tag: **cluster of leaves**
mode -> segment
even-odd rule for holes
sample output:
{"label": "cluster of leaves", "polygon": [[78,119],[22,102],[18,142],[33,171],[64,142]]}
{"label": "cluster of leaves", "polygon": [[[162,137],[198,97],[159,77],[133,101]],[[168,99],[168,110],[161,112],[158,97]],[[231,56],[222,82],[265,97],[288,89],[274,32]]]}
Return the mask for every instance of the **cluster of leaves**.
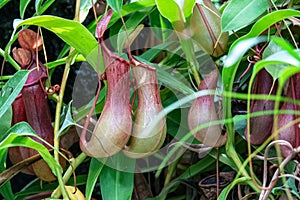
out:
{"label": "cluster of leaves", "polygon": [[[164,199],[171,196],[177,199],[190,199],[194,195],[199,195],[200,188],[194,188],[193,183],[222,168],[226,171],[235,171],[237,175],[220,193],[219,199],[230,199],[229,193],[238,185],[243,185],[241,194],[245,194],[249,191],[254,191],[255,195],[264,194],[260,198],[266,198],[271,191],[271,198],[282,195],[295,196],[299,197],[294,174],[298,175],[296,161],[286,163],[281,160],[267,162],[270,138],[260,146],[251,146],[243,136],[247,121],[252,117],[267,114],[263,112],[250,113],[250,100],[269,98],[277,102],[277,107],[268,114],[278,114],[280,101],[289,101],[280,97],[286,82],[290,76],[300,71],[300,59],[296,35],[293,31],[299,23],[299,1],[265,0],[255,0],[249,1],[231,0],[225,3],[212,1],[222,15],[220,16],[210,7],[207,0],[200,1],[192,0],[179,1],[169,0],[141,0],[137,1],[107,0],[107,6],[115,11],[108,28],[110,36],[116,39],[110,42],[121,55],[126,39],[125,30],[130,32],[143,23],[148,26],[158,28],[154,36],[163,42],[150,48],[137,57],[156,67],[159,80],[162,84],[161,95],[164,111],[167,115],[168,133],[166,144],[174,138],[180,141],[172,146],[164,157],[159,157],[160,161],[155,176],[165,178],[164,185],[154,188],[151,176],[143,189],[153,186],[152,192],[156,192],[154,199]],[[60,92],[51,96],[57,102],[54,126],[55,139],[53,148],[58,155],[59,137],[63,136],[71,126],[75,125],[90,111],[91,103],[73,110],[77,117],[71,115],[71,104],[64,104],[63,99],[65,86],[68,79],[68,73],[74,62],[86,61],[99,73],[104,73],[104,65],[99,65],[98,43],[94,36],[97,19],[86,26],[82,25],[92,6],[92,1],[77,1],[74,20],[42,14],[53,4],[53,0],[35,0],[35,16],[23,19],[30,0],[21,0],[20,5],[20,19],[13,21],[13,33],[10,41],[0,53],[18,72],[8,76],[1,76],[0,121],[1,140],[0,147],[1,160],[0,165],[2,183],[0,193],[6,199],[19,199],[44,191],[50,191],[52,198],[68,197],[64,184],[86,185],[85,198],[91,199],[93,191],[99,181],[102,199],[129,199],[133,197],[142,199],[142,192],[136,187],[138,176],[134,174],[135,163],[131,162],[126,168],[126,172],[117,169],[124,169],[124,157],[117,155],[113,158],[115,169],[108,166],[105,161],[87,157],[83,154],[69,160],[70,166],[64,173],[58,161],[49,152],[46,147],[31,138],[39,138],[29,125],[23,122],[11,127],[12,110],[11,105],[25,84],[29,71],[21,70],[19,66],[11,57],[11,51],[21,27],[40,27],[51,31],[66,43],[58,58],[45,64],[50,72],[61,65],[66,65]],[[228,137],[226,146],[213,150],[201,157],[187,161],[184,157],[196,155],[189,151],[180,154],[182,143],[192,142],[192,134],[182,121],[182,114],[188,110],[185,105],[192,102],[195,98],[193,85],[198,85],[208,65],[218,66],[221,74],[224,119],[215,122],[215,124],[225,124]],[[58,178],[57,182],[43,185],[42,190],[39,183],[36,179],[20,191],[13,193],[9,179],[11,175],[6,171],[7,149],[14,146],[23,146],[37,150]],[[257,73],[264,67],[273,78],[274,82],[278,80],[278,92],[275,96],[258,95],[252,94],[252,84]],[[268,164],[277,164],[281,169],[272,176],[277,180],[280,172],[283,179],[268,189],[259,187],[261,181],[266,187],[265,178],[263,181],[258,178],[261,174],[253,172],[252,158],[262,156],[266,164],[258,161],[258,165],[266,170]],[[204,13],[210,13],[204,23],[192,23],[196,3],[202,6]],[[76,181],[70,178],[74,169],[85,162],[89,162],[89,173],[76,176]],[[236,115],[233,105],[234,101],[247,103],[248,114],[244,114],[239,108],[240,114]],[[208,34],[187,39],[184,34],[193,34],[193,25],[202,30]],[[249,63],[248,56],[262,55],[249,72],[244,73]],[[179,48],[170,48],[175,42],[169,42],[170,32],[164,30],[175,31]],[[100,114],[105,100],[104,91],[97,102],[96,111]],[[181,156],[167,167],[166,166],[177,152]],[[268,52],[257,52],[254,47],[265,46]],[[177,193],[176,189],[182,184],[186,185],[187,190]],[[221,43],[223,33],[229,35],[228,42]],[[1,1],[0,8],[5,10],[6,1]],[[206,47],[212,44],[213,51]],[[198,129],[209,127],[205,124]],[[177,132],[183,133],[179,138]],[[196,93],[199,97],[204,93]],[[272,152],[276,157],[276,150]],[[248,151],[244,147],[248,145]],[[296,111],[291,112],[296,115]]]}

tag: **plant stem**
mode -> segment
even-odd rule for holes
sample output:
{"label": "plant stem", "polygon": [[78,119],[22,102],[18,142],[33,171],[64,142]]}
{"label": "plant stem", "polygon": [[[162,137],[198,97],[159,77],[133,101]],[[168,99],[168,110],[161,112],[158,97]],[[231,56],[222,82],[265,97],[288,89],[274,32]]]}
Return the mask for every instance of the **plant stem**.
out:
{"label": "plant stem", "polygon": [[63,177],[63,180],[65,184],[66,184],[69,179],[73,173],[73,172],[87,157],[87,155],[82,152],[77,158],[73,159],[71,159],[71,166],[69,166],[69,167],[65,173]]}
{"label": "plant stem", "polygon": [[7,80],[8,80],[14,76],[0,76],[0,81]]}
{"label": "plant stem", "polygon": [[198,68],[198,63],[195,57],[195,54],[193,44],[190,38],[184,38],[184,36],[178,35],[183,52],[184,51],[186,58],[186,59],[189,63],[190,66],[191,64],[191,72],[196,82],[197,86],[199,86],[201,79],[199,74],[197,70],[199,67]]}
{"label": "plant stem", "polygon": [[[48,62],[47,64],[44,65],[49,69],[52,69],[65,63],[67,58],[68,57],[64,57],[64,58],[59,59],[52,62]],[[75,59],[75,62],[79,62],[86,61],[86,60],[82,55],[78,55]]]}
{"label": "plant stem", "polygon": [[[78,157],[74,159],[74,158],[70,160],[70,165],[68,169],[66,171],[64,175],[62,181],[63,179],[62,185],[66,184],[72,175],[75,170],[86,158],[87,157],[86,154],[82,153],[78,156]],[[52,196],[54,198],[59,198],[61,196],[61,192],[60,187],[58,187],[53,191]]]}
{"label": "plant stem", "polygon": [[[54,156],[55,160],[59,163],[59,155],[58,151],[59,147],[60,139],[57,135],[59,130],[60,120],[60,116],[61,110],[63,103],[63,99],[67,81],[70,69],[71,61],[72,63],[73,58],[75,55],[71,53],[74,49],[72,47],[70,50],[70,54],[67,60],[66,59],[66,63],[62,80],[59,94],[57,97],[57,101],[55,117],[54,130],[54,147],[55,151],[54,152]],[[64,198],[65,200],[65,198],[69,199],[62,180],[62,174],[59,174],[57,178],[58,178],[60,189],[61,192]]]}
{"label": "plant stem", "polygon": [[[57,134],[59,130],[61,109],[63,104],[63,99],[67,81],[70,70],[70,67],[72,62],[77,55],[77,53],[73,53],[74,49],[75,48],[71,47],[70,50],[68,58],[67,58],[65,67],[61,84],[60,89],[59,95],[57,99],[57,103],[55,116],[54,131],[54,147],[55,151],[54,152],[54,156],[55,160],[59,163],[59,155],[58,151],[59,147],[60,139],[57,135]],[[59,174],[57,178],[59,182],[60,190],[64,199],[69,199],[68,193],[67,193],[64,185],[64,181],[62,179],[62,174]],[[80,5],[80,0],[76,0],[75,16],[74,19],[75,21],[79,21]],[[55,195],[54,194],[53,192],[51,196]]]}
{"label": "plant stem", "polygon": [[[234,124],[232,122],[225,124],[228,135],[228,138],[226,144],[226,151],[229,156],[234,162],[237,168],[240,169],[241,174],[245,177],[248,178],[250,178],[249,174],[247,172],[243,166],[243,165],[236,151],[235,146],[235,135]],[[231,93],[233,86],[233,81],[231,81],[228,88],[229,90],[228,89],[229,94],[224,99],[224,108],[226,108],[225,113],[226,120],[227,119],[231,119],[232,117],[232,111],[231,113],[232,107],[231,103],[232,99],[232,93]],[[253,181],[249,181],[249,186],[253,188],[252,189],[258,192],[260,191],[259,188],[255,185]]]}

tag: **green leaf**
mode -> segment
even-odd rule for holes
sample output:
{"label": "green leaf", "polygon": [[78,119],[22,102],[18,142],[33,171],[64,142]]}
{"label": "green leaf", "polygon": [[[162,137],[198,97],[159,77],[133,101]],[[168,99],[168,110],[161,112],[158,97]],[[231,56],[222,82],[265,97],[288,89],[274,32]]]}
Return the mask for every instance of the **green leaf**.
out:
{"label": "green leaf", "polygon": [[169,20],[173,25],[178,22],[180,22],[184,23],[185,21],[184,15],[183,11],[182,11],[177,3],[173,0],[155,0],[157,7],[162,16],[163,16]]}
{"label": "green leaf", "polygon": [[260,37],[256,38],[245,38],[244,40],[240,40],[239,42],[234,44],[234,45],[230,50],[224,62],[224,68],[229,68],[236,64],[237,63],[239,63],[246,52],[253,46],[262,42],[266,41],[268,39],[265,37]]}
{"label": "green leaf", "polygon": [[[224,67],[222,71],[222,78],[223,84],[225,91],[232,91],[233,84],[235,77],[235,75],[239,66],[239,64],[243,56],[252,46],[257,44],[265,40],[264,38],[260,37],[258,38],[254,38],[246,39],[242,40],[235,44],[235,46],[230,49],[228,56],[225,60],[224,63]],[[228,103],[232,101],[230,100],[229,99]],[[230,105],[226,105],[231,107],[231,102]]]}
{"label": "green leaf", "polygon": [[[0,188],[0,193],[4,198],[5,199],[14,199],[14,193],[13,195],[11,184],[9,180],[8,182],[7,182],[1,187]],[[0,172],[3,172],[6,168],[7,150],[2,156],[1,154],[0,167]]]}
{"label": "green leaf", "polygon": [[14,28],[17,28],[23,25],[34,25],[43,27],[53,32],[54,33],[71,46],[75,48],[78,52],[82,53],[89,63],[96,69],[96,63],[98,62],[93,59],[94,57],[89,55],[97,48],[98,43],[92,34],[81,24],[75,21],[62,18],[54,16],[37,16],[24,20],[14,21],[18,25]]}
{"label": "green leaf", "polygon": [[[124,29],[124,26],[120,29],[116,39],[117,39],[117,45],[118,53],[120,54],[122,51],[127,38],[126,30],[127,31],[129,36],[133,30],[134,31],[139,24],[151,13],[152,9],[148,9],[150,10],[146,12],[138,12],[128,18],[125,23],[126,24],[126,28],[127,30]],[[113,36],[113,38],[115,37],[117,36]]]}
{"label": "green leaf", "polygon": [[[249,33],[241,37],[232,44],[229,51],[229,55],[233,55],[230,58],[230,56],[225,60],[222,75],[223,84],[225,89],[225,91],[232,91],[232,88],[237,69],[241,60],[242,55],[247,52],[247,51],[250,46],[249,44],[244,46],[242,44],[239,49],[235,47],[239,44],[239,43],[245,41],[246,39],[250,39],[258,36],[269,27],[275,23],[289,17],[300,17],[300,11],[299,11],[288,9],[284,10],[278,10],[264,16],[255,23],[251,29]],[[231,106],[231,99],[229,98],[224,101],[224,105],[228,106],[229,109]],[[227,117],[231,117],[228,112],[226,115]],[[239,57],[235,58],[235,55],[239,55]],[[254,45],[255,43],[256,42],[251,43]],[[242,53],[238,53],[239,50]]]}
{"label": "green leaf", "polygon": [[245,183],[251,180],[250,178],[242,177],[240,178],[233,179],[235,180],[230,184],[224,188],[220,194],[218,199],[228,199],[227,197],[229,194],[230,190],[232,190],[234,186],[238,184]]}
{"label": "green leaf", "polygon": [[[121,12],[121,16],[123,16],[123,17],[132,13],[151,7],[155,5],[155,1],[153,0],[139,0],[139,1],[123,5],[123,6],[120,12]],[[109,28],[113,25],[120,19],[120,15],[116,13],[114,13],[110,22],[107,28]],[[93,33],[95,32],[96,24],[96,22],[94,21],[86,27]],[[66,45],[63,50],[64,51],[60,53],[59,58],[63,58],[61,57],[68,52],[70,46]],[[90,59],[93,61],[94,64],[93,58]],[[95,69],[96,69],[94,65],[93,65]],[[1,54],[1,50],[0,52]]]}
{"label": "green leaf", "polygon": [[122,7],[123,1],[121,0],[107,0],[108,5],[117,13],[120,14],[120,11]]}
{"label": "green leaf", "polygon": [[85,192],[86,198],[88,200],[90,200],[97,180],[104,166],[104,163],[94,158],[92,158],[90,164],[89,170],[88,172],[88,176],[86,184],[86,194]]}
{"label": "green leaf", "polygon": [[244,137],[244,133],[247,121],[248,120],[246,120],[244,115],[236,115],[233,117],[234,123],[234,130],[242,137]]}
{"label": "green leaf", "polygon": [[35,3],[35,7],[36,13],[40,13],[37,11],[39,11],[41,6],[42,6],[43,0],[36,0]]}
{"label": "green leaf", "polygon": [[[300,59],[297,59],[287,51],[283,50],[285,51],[280,51],[276,53],[270,55],[270,56],[264,59],[267,61],[276,61],[286,63],[293,66],[300,67]],[[300,51],[299,49],[295,49],[294,52],[295,53],[299,55],[300,55]]]}
{"label": "green leaf", "polygon": [[0,94],[0,118],[4,114],[11,105],[15,99],[19,94],[25,83],[27,79],[27,77],[30,71],[26,70],[21,70],[17,72],[16,72],[12,78],[8,80],[4,86],[3,86],[1,91]]}
{"label": "green leaf", "polygon": [[39,15],[40,15],[46,11],[52,4],[52,2],[53,4],[55,0],[46,0],[46,2],[43,1],[45,0],[36,0],[35,4],[36,14]]}
{"label": "green leaf", "polygon": [[169,72],[165,70],[161,67],[155,64],[149,62],[141,57],[137,57],[139,60],[156,68],[159,81],[163,83],[169,88],[171,88],[182,93],[183,94],[191,94],[195,91],[190,87],[190,83],[186,81],[184,77],[179,74],[173,74],[171,77]]}
{"label": "green leaf", "polygon": [[288,178],[288,179],[285,184],[286,185],[282,186],[275,187],[272,189],[272,193],[276,195],[279,195],[285,192],[286,188],[290,188],[289,189],[293,195],[294,195],[298,198],[296,199],[300,199],[300,196],[296,185],[295,180],[294,178]]}
{"label": "green leaf", "polygon": [[271,42],[275,44],[282,50],[286,50],[290,55],[299,60],[300,60],[300,56],[299,54],[295,52],[295,48],[288,42],[289,41],[280,37],[275,37],[275,36],[271,38]]}
{"label": "green leaf", "polygon": [[75,125],[76,123],[72,117],[72,112],[71,114],[72,109],[71,104],[72,106],[72,102],[73,101],[69,102],[68,106],[63,109],[63,111],[65,114],[63,121],[63,123],[60,128],[57,134],[57,137],[59,137],[63,135],[66,131],[68,127]]}
{"label": "green leaf", "polygon": [[[278,79],[281,75],[282,71],[291,66],[300,66],[300,60],[297,59],[290,54],[290,52],[283,50],[285,51],[274,52],[269,56],[263,60],[259,61],[260,66],[261,65],[264,65],[266,70],[270,73],[274,80]],[[298,56],[300,52],[295,50],[294,53],[298,54]],[[267,64],[271,61],[275,63],[276,64]]]}
{"label": "green leaf", "polygon": [[56,161],[49,152],[49,151],[45,146],[38,142],[37,142],[30,138],[31,137],[37,138],[39,141],[39,137],[30,126],[28,123],[24,122],[20,122],[9,129],[5,134],[6,137],[0,142],[0,156],[3,152],[7,151],[7,148],[17,146],[21,146],[30,148],[35,150],[38,151],[44,160],[52,170],[53,174],[57,175],[58,173],[62,173],[62,169],[60,165]]}
{"label": "green leaf", "polygon": [[190,17],[193,12],[193,9],[196,2],[196,0],[184,0],[179,2],[183,3],[182,7],[181,5],[180,7],[182,8],[185,18],[186,18]]}
{"label": "green leaf", "polygon": [[195,91],[190,87],[190,83],[188,83],[183,77],[178,74],[174,74],[173,76],[170,76],[170,73],[158,67],[157,68],[157,74],[159,81],[160,81],[165,84],[168,88],[171,88],[182,93],[183,94],[191,94]]}
{"label": "green leaf", "polygon": [[194,5],[196,1],[194,0],[184,0],[180,1],[172,0],[155,0],[157,7],[161,14],[163,16],[166,18],[173,24],[177,22],[185,22],[185,18],[187,18],[192,15]]}
{"label": "green leaf", "polygon": [[148,200],[162,199],[159,197],[163,197],[165,196],[169,193],[173,192],[177,188],[180,183],[179,181],[182,180],[186,180],[198,174],[208,172],[206,171],[213,170],[214,166],[215,160],[208,156],[205,157],[196,163],[188,167],[181,175],[170,182],[167,187],[165,187],[159,195],[153,198],[149,198]]}
{"label": "green leaf", "polygon": [[31,0],[20,0],[20,9],[19,7],[20,11],[20,16],[22,20],[24,18],[24,14],[28,5],[29,4]]}
{"label": "green leaf", "polygon": [[[232,91],[234,79],[242,56],[245,54],[250,46],[249,42],[246,46],[241,45],[239,49],[235,47],[240,43],[247,43],[246,40],[252,38],[254,40],[252,44],[254,45],[256,38],[261,34],[268,28],[275,23],[287,18],[292,17],[300,17],[300,11],[288,9],[282,10],[275,11],[264,16],[255,23],[251,29],[249,33],[241,37],[232,44],[229,51],[229,55],[227,59],[226,59],[224,63],[224,67],[222,73],[222,78],[224,90],[230,92]],[[231,98],[229,97],[224,99],[224,107],[226,107],[225,116],[227,118],[231,118]],[[233,124],[226,124],[227,129],[229,130],[233,129]],[[240,55],[236,58],[235,55]],[[258,44],[261,41],[257,41]],[[272,64],[277,64],[276,62]],[[228,138],[231,139],[231,137]]]}
{"label": "green leaf", "polygon": [[162,17],[162,16],[156,8],[154,11],[149,14],[150,27],[153,27],[153,31],[156,37],[157,37],[163,41],[164,41],[170,36],[173,31],[171,31],[172,27],[172,25],[166,18]]}
{"label": "green leaf", "polygon": [[[173,42],[167,42],[167,41],[163,43],[153,47],[145,52],[140,56],[138,56],[142,59],[149,61],[149,62],[156,58],[159,54],[160,53],[163,51],[164,51],[173,44],[175,43]],[[168,31],[163,31],[166,32]]]}
{"label": "green leaf", "polygon": [[1,118],[0,116],[0,134],[2,134],[6,132],[11,126],[12,116],[12,107],[10,106],[7,110],[2,116]]}
{"label": "green leaf", "polygon": [[119,153],[114,156],[114,163],[118,169],[124,169],[124,165],[128,164],[126,170],[131,172],[125,172],[114,168],[110,168],[108,165],[104,166],[100,175],[100,182],[101,192],[103,200],[130,200],[132,195],[134,184],[134,174],[135,162],[128,162],[126,157],[125,157],[123,153]]}
{"label": "green leaf", "polygon": [[189,167],[189,168],[185,170],[185,172],[181,174],[178,178],[179,179],[189,179],[191,177],[196,175],[197,174],[208,171],[213,169],[213,167],[212,167],[215,162],[215,160],[208,156],[206,156],[196,163],[190,166]]}
{"label": "green leaf", "polygon": [[286,68],[281,71],[280,75],[278,81],[279,79],[279,86],[282,86],[283,87],[285,82],[287,82],[285,81],[293,75],[300,72],[300,67],[299,67],[290,66]]}
{"label": "green leaf", "polygon": [[[279,75],[281,70],[286,67],[286,64],[278,63],[279,64],[272,65],[268,65],[265,67],[266,69],[273,78],[273,80],[275,80],[277,79]],[[276,44],[271,40],[267,47],[266,48],[263,53],[263,59],[267,58],[269,56],[273,55],[273,54],[278,52],[282,50],[282,48],[278,45]]]}
{"label": "green leaf", "polygon": [[250,31],[250,32],[245,35],[241,37],[232,44],[230,48],[231,49],[238,43],[243,40],[250,38],[257,37],[261,34],[267,29],[274,24],[284,19],[291,17],[300,17],[300,11],[290,9],[287,9],[283,10],[278,10],[268,14],[259,19],[253,26]]}
{"label": "green leaf", "polygon": [[[300,60],[297,59],[293,56],[287,51],[284,50],[273,54],[266,58],[262,60],[257,62],[254,66],[253,71],[253,77],[259,71],[263,68],[266,68],[271,75],[272,75],[274,79],[279,79],[279,83],[283,85],[287,78],[297,72],[300,71]],[[296,49],[295,48],[295,53],[300,54],[300,50]]]}
{"label": "green leaf", "polygon": [[272,40],[271,40],[267,46],[264,50],[262,56],[263,59],[267,58],[269,56],[282,50],[284,50],[283,48]]}
{"label": "green leaf", "polygon": [[268,1],[254,0],[249,1],[247,0],[231,0],[228,5],[225,9],[223,13],[221,21],[222,27],[222,31],[224,32],[234,30],[236,31],[248,25],[256,19],[268,9],[269,5],[268,6]]}
{"label": "green leaf", "polygon": [[89,12],[91,7],[92,7],[92,1],[90,0],[81,0],[80,3],[80,13],[79,20],[81,24],[86,18]]}
{"label": "green leaf", "polygon": [[0,2],[0,9],[7,4],[10,0],[3,0],[1,1]]}
{"label": "green leaf", "polygon": [[[122,16],[126,16],[127,15],[141,10],[155,5],[155,1],[153,0],[138,0],[140,1],[133,2],[129,4],[124,5],[122,8],[120,12],[121,12]],[[120,16],[114,16],[113,14],[113,16],[110,23],[114,23],[118,20]]]}

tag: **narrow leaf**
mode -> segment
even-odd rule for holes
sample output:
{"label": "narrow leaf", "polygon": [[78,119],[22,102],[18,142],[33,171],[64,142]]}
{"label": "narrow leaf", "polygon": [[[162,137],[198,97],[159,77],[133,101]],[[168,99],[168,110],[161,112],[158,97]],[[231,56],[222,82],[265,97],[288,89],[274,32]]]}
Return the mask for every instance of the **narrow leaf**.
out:
{"label": "narrow leaf", "polygon": [[241,37],[237,40],[231,45],[230,50],[238,43],[243,40],[250,38],[257,37],[261,34],[267,29],[274,24],[284,19],[291,17],[300,17],[300,11],[289,9],[284,9],[286,10],[281,10],[275,11],[266,15],[257,21],[253,26],[249,32],[245,35]]}
{"label": "narrow leaf", "polygon": [[90,0],[81,0],[80,3],[80,14],[79,19],[81,24],[84,20],[85,20],[88,14],[90,9],[92,6],[92,1]]}
{"label": "narrow leaf", "polygon": [[2,0],[0,3],[0,9],[10,1],[11,0]]}
{"label": "narrow leaf", "polygon": [[[173,42],[165,42],[163,43],[153,47],[145,52],[140,56],[142,60],[143,59],[146,60],[150,62],[151,61],[158,56],[161,52],[166,50],[167,48],[173,44],[175,43]],[[167,32],[166,30],[165,32]]]}
{"label": "narrow leaf", "polygon": [[[289,52],[284,50],[285,51],[280,51],[269,56],[270,57],[265,58],[265,60],[269,61],[269,60],[281,62],[286,63],[293,66],[300,67],[300,60],[295,58],[295,57],[292,56]],[[300,55],[300,51],[299,49],[295,49],[294,52],[299,55]]]}
{"label": "narrow leaf", "polygon": [[285,50],[281,47],[282,46],[276,43],[272,40],[271,40],[268,45],[264,50],[262,56],[263,60],[264,59],[269,56],[282,50]]}
{"label": "narrow leaf", "polygon": [[[14,199],[14,195],[12,191],[11,183],[9,181],[6,183],[1,187],[0,188],[0,193],[4,198],[5,199]],[[6,168],[7,151],[1,155],[0,166],[0,170],[1,172],[5,170]]]}
{"label": "narrow leaf", "polygon": [[103,160],[101,163],[98,159],[92,158],[90,164],[87,181],[86,184],[86,199],[89,200],[91,199],[92,193],[94,189],[96,182],[97,181],[100,174],[104,166]]}
{"label": "narrow leaf", "polygon": [[185,21],[184,16],[184,14],[177,3],[172,0],[155,0],[157,7],[162,16],[163,16],[169,20],[172,24],[179,22],[183,22]]}
{"label": "narrow leaf", "polygon": [[[282,63],[287,59],[296,62],[297,58],[298,54],[291,46],[282,39],[276,38],[272,38],[272,39],[266,48],[263,53],[263,60],[260,61],[262,62],[270,60],[275,60],[272,58],[275,58],[278,62],[278,64],[270,65],[266,65],[265,69],[266,69],[273,78],[275,80],[279,78],[281,72],[284,68],[288,67],[288,63]],[[276,57],[272,56],[275,54],[276,55]],[[278,53],[281,55],[277,55]],[[281,56],[279,57],[277,57],[277,56]],[[299,58],[297,59],[300,60]]]}
{"label": "narrow leaf", "polygon": [[11,126],[12,116],[12,107],[10,106],[6,112],[1,116],[3,117],[0,117],[0,134],[2,134],[6,132]]}
{"label": "narrow leaf", "polygon": [[248,183],[246,182],[250,181],[250,178],[242,177],[240,178],[238,178],[233,181],[233,182],[223,189],[219,196],[219,199],[228,199],[229,192],[232,190],[235,185],[243,183]]}
{"label": "narrow leaf", "polygon": [[168,187],[165,187],[160,194],[156,197],[148,199],[149,200],[153,200],[160,199],[169,193],[173,192],[178,186],[180,184],[178,181],[191,178],[197,174],[203,173],[208,170],[211,170],[215,160],[208,156],[205,157],[196,163],[190,166],[178,177],[171,181],[173,182],[169,183]]}
{"label": "narrow leaf", "polygon": [[35,9],[38,14],[40,12],[38,12],[43,2],[43,0],[36,0],[35,3]]}
{"label": "narrow leaf", "polygon": [[[265,67],[267,71],[272,75],[274,79],[279,79],[280,83],[284,83],[289,76],[294,73],[295,73],[294,70],[299,71],[300,61],[296,59],[290,54],[286,51],[280,51],[276,53],[275,53],[264,59],[256,63],[253,70],[253,75],[254,75],[260,70]],[[300,54],[300,50],[295,50],[295,53]]]}
{"label": "narrow leaf", "polygon": [[57,137],[59,137],[63,135],[64,134],[66,129],[71,126],[75,125],[76,123],[72,117],[71,111],[72,109],[71,104],[72,106],[72,100],[68,105],[68,106],[64,108],[65,114],[63,121],[63,123],[60,128],[57,134]]}
{"label": "narrow leaf", "polygon": [[288,179],[285,183],[285,185],[275,187],[272,189],[272,193],[279,195],[280,195],[285,192],[286,188],[288,188],[292,191],[290,192],[298,198],[296,199],[300,199],[300,197],[297,186],[296,187],[295,179],[293,178],[288,178]]}
{"label": "narrow leaf", "polygon": [[170,22],[165,18],[161,15],[157,9],[154,10],[154,11],[150,13],[148,17],[149,17],[150,25],[151,27],[155,27],[153,29],[155,36],[163,41],[164,41],[171,35],[172,31],[172,26]]}
{"label": "narrow leaf", "polygon": [[31,148],[39,152],[42,157],[52,170],[53,174],[57,175],[58,173],[62,173],[62,169],[60,165],[56,161],[49,152],[49,150],[43,145],[42,144],[35,141],[28,136],[34,137],[38,139],[39,138],[32,128],[31,128],[29,124],[25,122],[20,122],[12,127],[4,134],[5,138],[1,141],[0,146],[0,155],[4,155],[2,153],[8,150],[7,149],[7,148],[17,146],[21,146]]}
{"label": "narrow leaf", "polygon": [[123,1],[121,0],[107,0],[108,5],[117,13],[120,14],[120,11],[122,7]]}
{"label": "narrow leaf", "polygon": [[[100,175],[100,182],[101,192],[103,200],[118,200],[131,199],[132,194],[134,185],[134,173],[133,173],[135,165],[135,162],[128,161],[128,160],[127,156],[126,158],[123,153],[119,153],[114,156],[114,164],[117,166],[114,168],[112,168],[107,165],[103,167],[102,171]],[[125,164],[127,166],[126,170],[131,172],[125,172],[120,170],[120,169],[124,169]]]}
{"label": "narrow leaf", "polygon": [[54,4],[55,0],[48,0],[44,2],[44,0],[36,0],[35,4],[36,12],[37,15],[40,15],[46,11],[52,4],[53,2]]}
{"label": "narrow leaf", "polygon": [[30,71],[25,70],[21,70],[17,72],[16,72],[12,78],[4,85],[0,93],[0,118],[4,114],[11,105],[20,92],[27,79],[27,77]]}
{"label": "narrow leaf", "polygon": [[[122,16],[126,16],[127,15],[146,8],[151,7],[155,5],[155,1],[153,0],[141,0],[127,4],[122,7],[121,12]],[[110,23],[111,24],[115,23],[119,18],[121,16],[113,16],[113,17]]]}
{"label": "narrow leaf", "polygon": [[182,8],[185,18],[186,18],[190,17],[193,12],[193,9],[196,2],[196,0],[184,0],[180,0],[181,2],[183,1],[183,5]]}
{"label": "narrow leaf", "polygon": [[190,26],[192,33],[192,37],[195,41],[201,48],[203,50],[210,55],[212,55],[215,57],[219,57],[224,54],[227,50],[228,36],[228,32],[222,33],[221,28],[221,15],[218,10],[210,0],[205,0],[207,1],[203,1],[203,5],[197,3],[194,9],[194,12],[190,20]]}
{"label": "narrow leaf", "polygon": [[[153,0],[141,0],[137,2],[128,3],[130,4],[125,4],[122,8],[120,12],[121,12],[121,16],[125,16],[138,11],[151,7],[155,5],[155,1]],[[120,18],[120,15],[116,13],[115,12],[108,26],[108,28],[115,24]],[[60,54],[58,58],[62,58],[68,51],[70,46],[66,45]],[[88,30],[89,30],[93,33],[95,32],[96,24],[97,23],[93,22],[91,24],[87,26]],[[90,59],[90,62],[93,61],[93,59]],[[92,66],[95,67],[95,65]]]}
{"label": "narrow leaf", "polygon": [[288,42],[289,41],[280,37],[272,37],[271,40],[271,42],[275,43],[278,46],[283,50],[286,50],[290,55],[299,60],[300,60],[300,55],[294,51],[296,49]]}
{"label": "narrow leaf", "polygon": [[221,22],[222,24],[222,31],[224,32],[232,30],[236,31],[248,25],[256,19],[268,9],[269,5],[268,6],[268,1],[254,0],[250,1],[246,0],[231,0],[228,5],[225,9],[223,13]]}
{"label": "narrow leaf", "polygon": [[101,187],[102,196],[103,200],[122,200],[127,199],[127,200],[131,199],[133,188],[134,175],[135,174],[126,172],[118,171],[107,166],[106,165],[103,169],[100,177]]}
{"label": "narrow leaf", "polygon": [[160,82],[164,83],[168,88],[171,88],[184,94],[191,94],[195,91],[190,87],[190,83],[186,81],[184,77],[179,74],[173,74],[171,77],[169,72],[154,64],[149,62],[141,57],[137,57],[143,62],[144,62],[149,65],[155,67],[157,71],[157,75]]}
{"label": "narrow leaf", "polygon": [[24,18],[24,14],[28,5],[29,4],[31,0],[20,0],[20,16],[22,20]]}
{"label": "narrow leaf", "polygon": [[[238,52],[236,47],[239,43],[244,41],[246,39],[257,37],[270,26],[279,21],[290,17],[300,17],[300,11],[299,11],[288,9],[284,10],[278,10],[266,15],[260,19],[254,24],[249,33],[243,36],[234,42],[231,46],[229,52],[229,56],[225,61],[223,70],[222,75],[223,84],[225,89],[225,91],[232,91],[232,88],[235,75],[240,61],[242,56],[247,50],[242,45],[239,51],[243,53],[238,53]],[[237,58],[235,58],[234,54],[238,54],[241,56]],[[229,102],[230,104],[230,99],[228,99],[227,106],[229,106],[230,108]],[[249,45],[246,45],[247,48],[249,48]],[[234,55],[232,56],[230,58],[230,55]],[[254,42],[253,45],[255,45]],[[231,116],[226,116],[229,117]]]}
{"label": "narrow leaf", "polygon": [[128,40],[127,36],[126,31],[128,31],[128,35],[130,35],[142,21],[143,20],[148,16],[151,11],[150,9],[148,12],[138,12],[133,15],[129,17],[125,23],[126,25],[127,30],[124,30],[124,27],[120,29],[119,33],[117,36],[117,48],[119,53],[121,53],[123,48],[124,48],[124,43]]}
{"label": "narrow leaf", "polygon": [[[239,62],[246,52],[253,46],[262,42],[266,41],[268,39],[265,37],[259,37],[257,38],[245,38],[245,39],[240,41],[237,43],[231,48],[230,49],[228,56],[225,60],[224,62],[224,66],[225,68],[233,66],[234,64]],[[229,77],[231,77],[230,75]]]}

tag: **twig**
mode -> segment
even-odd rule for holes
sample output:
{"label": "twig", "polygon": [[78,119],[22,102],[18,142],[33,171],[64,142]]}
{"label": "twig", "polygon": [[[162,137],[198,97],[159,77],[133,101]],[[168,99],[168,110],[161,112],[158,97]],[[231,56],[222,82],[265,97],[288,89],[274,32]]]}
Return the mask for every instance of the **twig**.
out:
{"label": "twig", "polygon": [[[283,172],[285,170],[283,170],[286,164],[292,159],[293,159],[296,154],[296,153],[293,148],[291,144],[286,141],[282,140],[278,140],[271,143],[273,145],[277,143],[280,143],[281,145],[285,145],[291,148],[292,152],[288,157],[286,157],[280,165],[278,169],[275,172],[272,178],[268,187],[269,188],[263,188],[263,189],[260,195],[259,200],[263,200],[267,199],[272,189],[276,183],[278,179],[279,175],[279,173]],[[263,185],[264,187],[265,185],[265,181]]]}

